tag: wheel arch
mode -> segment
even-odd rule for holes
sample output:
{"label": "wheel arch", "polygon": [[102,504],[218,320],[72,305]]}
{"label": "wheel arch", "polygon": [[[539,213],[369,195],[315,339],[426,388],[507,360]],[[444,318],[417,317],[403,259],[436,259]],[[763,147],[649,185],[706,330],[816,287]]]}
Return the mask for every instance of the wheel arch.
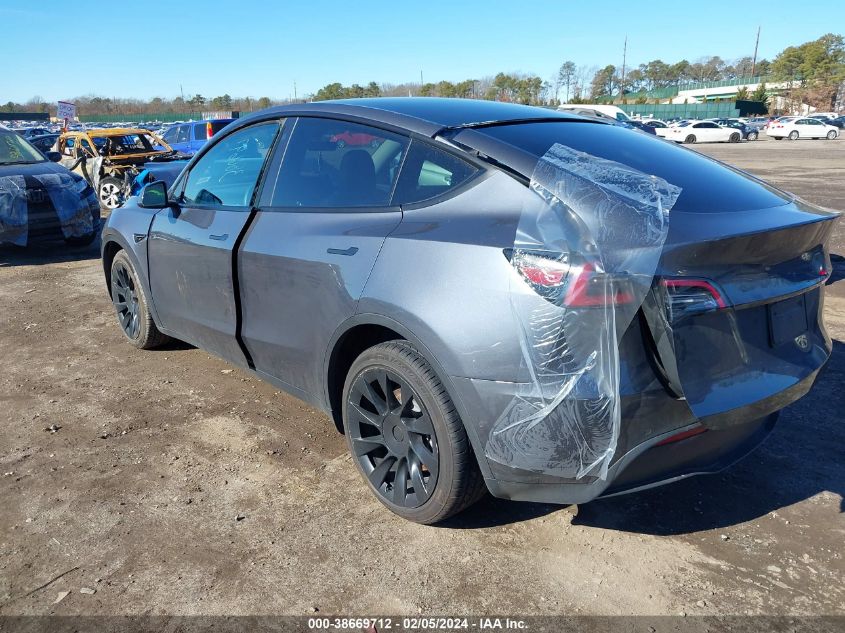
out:
{"label": "wheel arch", "polygon": [[437,377],[446,389],[463,422],[467,435],[471,442],[476,460],[485,478],[491,477],[489,466],[483,456],[482,444],[477,434],[477,429],[450,377],[429,347],[420,337],[403,324],[389,317],[371,313],[362,313],[349,318],[335,333],[328,347],[324,363],[324,399],[329,413],[339,431],[343,433],[342,412],[342,392],[348,370],[360,353],[372,346],[388,340],[405,340],[412,344],[418,352],[429,364]]}

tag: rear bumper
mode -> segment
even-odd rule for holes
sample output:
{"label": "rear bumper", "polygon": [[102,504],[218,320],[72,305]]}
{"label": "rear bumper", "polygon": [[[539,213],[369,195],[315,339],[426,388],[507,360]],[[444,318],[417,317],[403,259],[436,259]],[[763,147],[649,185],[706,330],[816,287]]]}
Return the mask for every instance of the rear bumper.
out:
{"label": "rear bumper", "polygon": [[[666,397],[668,401],[658,409],[646,407],[631,417],[622,416],[622,435],[642,436],[641,432],[633,432],[630,427],[648,425],[657,410],[672,416],[671,424],[661,424],[662,430],[628,448],[621,443],[604,479],[593,477],[566,479],[539,472],[524,471],[488,459],[484,471],[487,486],[493,496],[512,500],[567,504],[585,503],[599,497],[625,493],[668,483],[694,475],[718,472],[728,467],[756,448],[773,429],[780,410],[806,394],[814,383],[819,369],[789,388],[754,403],[699,420],[693,416],[684,402]],[[489,422],[477,424],[478,436],[483,444],[489,435],[497,410],[501,411],[519,386],[513,383],[455,379],[461,398],[470,411],[481,412]],[[671,443],[660,445],[663,441],[683,431],[705,427],[705,432]],[[479,459],[485,459],[484,446],[476,448]]]}

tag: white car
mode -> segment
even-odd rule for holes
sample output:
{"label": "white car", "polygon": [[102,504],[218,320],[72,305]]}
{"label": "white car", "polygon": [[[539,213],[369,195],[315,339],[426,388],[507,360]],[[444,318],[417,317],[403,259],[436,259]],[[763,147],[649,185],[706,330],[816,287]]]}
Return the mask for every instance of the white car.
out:
{"label": "white car", "polygon": [[716,123],[711,121],[683,121],[674,126],[667,129],[665,136],[668,140],[686,144],[706,142],[730,142],[737,143],[741,141],[742,135],[740,131],[734,128],[720,126]]}
{"label": "white car", "polygon": [[791,118],[787,120],[783,119],[770,123],[766,129],[766,134],[776,140],[787,138],[791,140],[796,140],[800,138],[826,138],[832,140],[838,137],[838,128],[824,123],[816,119],[808,118]]}
{"label": "white car", "polygon": [[652,127],[655,131],[656,135],[665,139],[670,126],[664,122],[656,119],[649,119],[647,120],[643,120],[642,123],[647,126]]}

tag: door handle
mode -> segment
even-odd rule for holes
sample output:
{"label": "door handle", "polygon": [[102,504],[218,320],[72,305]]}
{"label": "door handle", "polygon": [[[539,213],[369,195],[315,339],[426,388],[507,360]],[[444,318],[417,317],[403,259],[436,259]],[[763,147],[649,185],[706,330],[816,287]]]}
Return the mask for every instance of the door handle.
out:
{"label": "door handle", "polygon": [[224,241],[228,239],[228,233],[223,233],[225,234],[213,234],[209,235],[209,239],[220,241]]}
{"label": "door handle", "polygon": [[328,248],[327,251],[328,254],[334,254],[339,255],[352,256],[358,252],[358,247],[349,247],[351,248],[344,249]]}

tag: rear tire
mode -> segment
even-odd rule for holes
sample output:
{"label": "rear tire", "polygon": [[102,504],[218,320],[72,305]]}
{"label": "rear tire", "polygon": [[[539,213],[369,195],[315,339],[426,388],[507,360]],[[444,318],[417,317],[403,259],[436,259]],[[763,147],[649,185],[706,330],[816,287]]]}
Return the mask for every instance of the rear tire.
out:
{"label": "rear tire", "polygon": [[826,137],[828,140],[832,140],[836,139],[838,133],[832,130],[827,133]]}
{"label": "rear tire", "polygon": [[741,138],[741,135],[737,132],[730,134],[729,141],[731,143],[736,143],[740,142]]}
{"label": "rear tire", "polygon": [[798,139],[799,135],[798,131],[793,130],[793,131],[789,133],[788,138],[789,140],[793,141]]}
{"label": "rear tire", "polygon": [[693,144],[695,143],[697,139],[696,139],[695,135],[690,134],[684,139],[684,143],[687,144]]}
{"label": "rear tire", "polygon": [[140,349],[152,349],[168,341],[169,337],[160,332],[151,317],[145,292],[132,263],[125,251],[121,250],[115,256],[111,264],[110,292],[121,329],[131,344]]}
{"label": "rear tire", "polygon": [[398,516],[422,524],[437,523],[469,507],[484,495],[486,488],[465,429],[449,395],[429,364],[409,342],[400,340],[382,343],[366,350],[354,361],[348,373],[343,392],[343,423],[349,449],[356,466],[379,501]]}

